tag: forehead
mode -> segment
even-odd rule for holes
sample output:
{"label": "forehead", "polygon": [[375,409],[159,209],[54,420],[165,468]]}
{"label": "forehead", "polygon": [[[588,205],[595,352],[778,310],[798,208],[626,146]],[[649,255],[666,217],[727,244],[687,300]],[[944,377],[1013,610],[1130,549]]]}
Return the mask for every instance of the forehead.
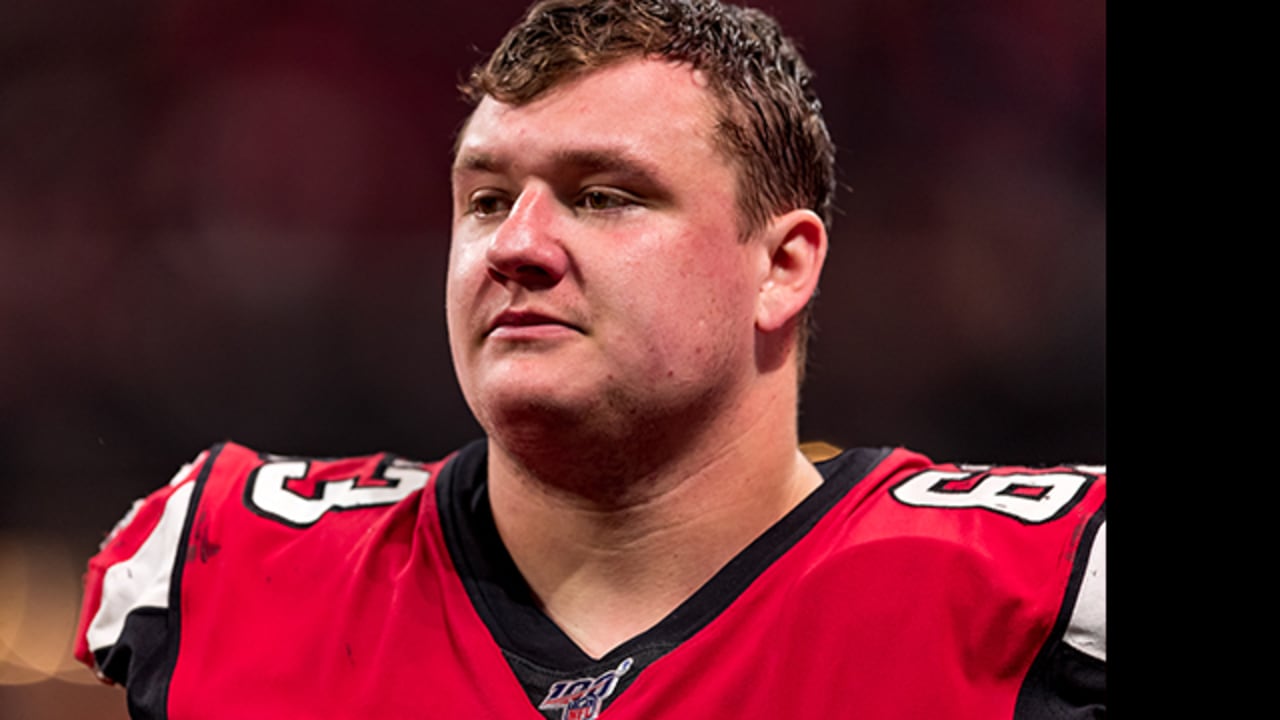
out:
{"label": "forehead", "polygon": [[540,162],[568,156],[594,155],[601,157],[616,154],[653,167],[664,168],[676,160],[727,163],[719,154],[714,139],[716,116],[714,99],[701,73],[688,66],[657,59],[635,58],[585,73],[554,87],[527,103],[513,106],[486,96],[477,106],[460,135],[455,161],[455,173],[469,168],[534,170]]}

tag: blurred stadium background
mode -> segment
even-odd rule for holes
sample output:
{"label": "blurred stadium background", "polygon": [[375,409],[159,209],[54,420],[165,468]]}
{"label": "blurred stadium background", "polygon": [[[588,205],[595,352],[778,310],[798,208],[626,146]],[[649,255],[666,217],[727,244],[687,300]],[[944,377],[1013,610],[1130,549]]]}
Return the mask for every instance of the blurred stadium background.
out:
{"label": "blurred stadium background", "polygon": [[[451,137],[466,111],[453,86],[521,11],[525,0],[363,3],[350,0],[261,3],[242,0],[0,0],[0,484],[0,718],[124,718],[124,698],[68,659],[84,562],[131,501],[154,489],[202,448],[225,437],[272,452],[329,455],[390,450],[421,459],[440,456],[478,433],[452,380],[441,303],[449,222],[447,175]],[[890,0],[762,0],[807,50],[840,154],[839,216],[816,315],[819,326],[802,411],[802,436],[842,445],[904,444],[947,460],[1016,462],[1105,461],[1105,6],[1102,2]]]}

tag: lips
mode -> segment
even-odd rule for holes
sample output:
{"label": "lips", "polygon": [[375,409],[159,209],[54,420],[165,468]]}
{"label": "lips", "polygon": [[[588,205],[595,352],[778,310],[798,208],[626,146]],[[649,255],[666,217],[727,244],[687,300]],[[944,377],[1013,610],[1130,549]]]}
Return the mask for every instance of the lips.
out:
{"label": "lips", "polygon": [[565,328],[576,331],[581,333],[581,328],[571,323],[549,314],[532,310],[507,310],[498,314],[489,324],[485,333],[486,337],[504,329],[535,328]]}

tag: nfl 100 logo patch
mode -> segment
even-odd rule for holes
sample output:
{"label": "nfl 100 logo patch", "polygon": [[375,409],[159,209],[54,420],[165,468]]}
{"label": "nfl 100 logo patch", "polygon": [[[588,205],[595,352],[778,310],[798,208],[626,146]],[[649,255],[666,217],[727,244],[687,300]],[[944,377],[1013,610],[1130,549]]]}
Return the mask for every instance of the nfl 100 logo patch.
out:
{"label": "nfl 100 logo patch", "polygon": [[552,684],[547,694],[538,707],[543,710],[561,709],[561,720],[595,720],[602,709],[604,700],[614,692],[618,683],[618,679],[630,669],[633,663],[632,658],[626,658],[615,668],[595,677],[585,677],[569,680],[561,680]]}

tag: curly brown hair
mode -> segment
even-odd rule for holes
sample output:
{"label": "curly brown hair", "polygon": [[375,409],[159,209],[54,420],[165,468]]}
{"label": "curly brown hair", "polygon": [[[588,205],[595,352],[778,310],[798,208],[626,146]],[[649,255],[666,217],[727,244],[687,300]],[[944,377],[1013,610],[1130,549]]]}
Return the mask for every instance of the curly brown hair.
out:
{"label": "curly brown hair", "polygon": [[688,63],[707,75],[718,106],[716,143],[739,165],[737,197],[742,237],[750,237],[773,216],[799,207],[813,210],[830,226],[835,185],[834,150],[813,85],[813,75],[792,40],[784,35],[775,19],[758,10],[723,4],[714,0],[543,0],[533,5],[487,60],[473,69],[460,89],[474,105],[487,95],[514,106],[530,102],[547,90],[578,75],[625,59],[648,56]]}

